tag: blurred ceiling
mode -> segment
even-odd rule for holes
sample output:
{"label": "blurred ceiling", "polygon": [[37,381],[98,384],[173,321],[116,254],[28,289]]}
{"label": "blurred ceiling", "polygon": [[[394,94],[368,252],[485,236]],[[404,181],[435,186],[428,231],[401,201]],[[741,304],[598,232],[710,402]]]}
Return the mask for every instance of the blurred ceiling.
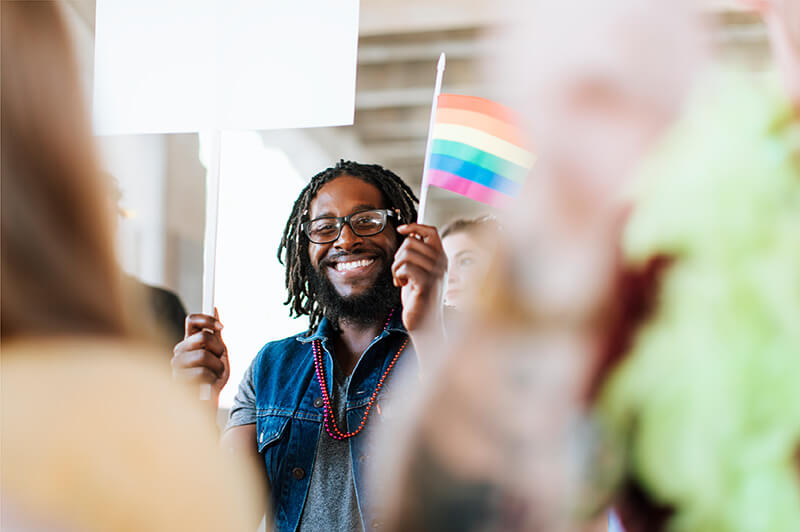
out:
{"label": "blurred ceiling", "polygon": [[[496,4],[487,0],[361,0],[355,124],[352,130],[372,160],[394,170],[418,190],[422,170],[436,62],[441,51],[447,52],[447,69],[442,91],[486,96],[486,87],[481,86],[480,63],[489,51],[487,41],[483,37],[490,26],[503,21]],[[766,62],[767,52],[765,32],[757,16],[741,9],[742,2],[734,0],[698,0],[698,6],[715,26],[714,40],[724,54],[734,56],[758,68]],[[95,0],[65,0],[94,32]],[[460,201],[442,195],[443,210],[448,212],[447,203]]]}

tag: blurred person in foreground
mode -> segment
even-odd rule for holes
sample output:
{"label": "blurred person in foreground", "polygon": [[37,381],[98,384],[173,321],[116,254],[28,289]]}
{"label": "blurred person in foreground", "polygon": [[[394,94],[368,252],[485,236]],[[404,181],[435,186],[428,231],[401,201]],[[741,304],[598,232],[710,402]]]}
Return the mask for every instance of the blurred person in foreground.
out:
{"label": "blurred person in foreground", "polygon": [[597,411],[613,441],[619,442],[625,461],[615,500],[628,532],[656,530],[742,532],[787,532],[800,530],[800,238],[800,1],[794,0],[747,2],[763,12],[778,73],[754,74],[737,65],[722,65],[701,81],[684,114],[640,168],[634,194],[634,206],[621,243],[628,273],[614,339],[597,374]]}
{"label": "blurred person in foreground", "polygon": [[[296,200],[278,248],[278,257],[286,266],[287,303],[293,315],[310,317],[307,331],[267,343],[256,356],[240,384],[222,441],[226,449],[259,465],[274,509],[275,528],[280,531],[366,530],[380,526],[373,504],[375,493],[364,485],[367,470],[376,464],[368,436],[385,420],[390,396],[402,399],[395,382],[401,369],[414,375],[427,372],[438,356],[443,338],[441,295],[447,260],[436,228],[416,223],[416,197],[399,176],[379,165],[342,161],[314,175]],[[221,324],[211,316],[191,314],[187,321],[186,338],[176,346],[173,364],[175,376],[213,384],[213,405],[229,374],[226,346],[219,335]]]}
{"label": "blurred person in foreground", "polygon": [[130,275],[124,275],[123,284],[130,292],[128,297],[143,302],[142,308],[147,309],[152,316],[153,326],[158,340],[162,340],[163,344],[169,347],[167,353],[172,356],[172,347],[183,339],[187,314],[180,297],[175,293],[165,288],[148,284]]}
{"label": "blurred person in foreground", "polygon": [[538,156],[536,166],[503,224],[503,236],[466,335],[456,345],[411,414],[412,423],[390,434],[393,463],[375,476],[394,480],[386,498],[388,530],[603,530],[613,482],[623,459],[615,445],[608,445],[586,397],[589,383],[614,321],[620,260],[618,252],[619,232],[630,203],[624,191],[637,166],[679,112],[693,80],[694,65],[702,54],[700,31],[687,2],[654,3],[647,0],[618,0],[604,3],[602,9],[585,0],[519,2],[513,6],[513,25],[504,31],[505,62],[499,60],[491,78],[500,80],[510,103],[524,113]]}
{"label": "blurred person in foreground", "polygon": [[460,218],[453,220],[444,226],[441,231],[442,244],[448,259],[447,281],[444,298],[445,305],[458,309],[465,309],[473,304],[478,289],[484,283],[499,235],[500,227],[496,219],[491,216],[480,216],[473,218]]}
{"label": "blurred person in foreground", "polygon": [[243,530],[243,517],[248,511],[252,485],[238,463],[226,462],[218,450],[213,423],[185,397],[176,391],[152,346],[136,340],[137,314],[123,299],[120,274],[114,257],[107,206],[108,192],[98,169],[71,46],[57,2],[2,2],[0,15],[2,22],[2,315],[2,481],[2,529],[39,530],[198,531]]}

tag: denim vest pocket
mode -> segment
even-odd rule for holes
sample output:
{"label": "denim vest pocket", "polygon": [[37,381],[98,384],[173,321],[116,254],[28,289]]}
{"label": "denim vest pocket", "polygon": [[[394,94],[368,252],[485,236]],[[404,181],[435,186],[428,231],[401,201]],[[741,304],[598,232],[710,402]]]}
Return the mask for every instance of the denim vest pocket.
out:
{"label": "denim vest pocket", "polygon": [[290,419],[288,416],[266,415],[266,416],[257,416],[258,448],[259,453],[263,453],[265,448],[279,440],[285,431]]}
{"label": "denim vest pocket", "polygon": [[[288,435],[288,427],[291,419],[289,416],[271,415],[258,415],[256,424],[257,428],[258,450],[263,459],[271,490],[279,493],[285,479],[281,473],[286,469],[286,454]],[[273,499],[277,493],[272,493]]]}

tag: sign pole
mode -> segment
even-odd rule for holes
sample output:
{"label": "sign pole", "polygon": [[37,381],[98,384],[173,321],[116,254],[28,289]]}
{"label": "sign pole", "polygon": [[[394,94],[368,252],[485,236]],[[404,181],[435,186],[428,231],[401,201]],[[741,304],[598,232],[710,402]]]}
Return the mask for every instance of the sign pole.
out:
{"label": "sign pole", "polygon": [[[202,313],[211,316],[215,316],[214,298],[216,257],[219,202],[219,186],[221,151],[221,132],[218,128],[210,131],[210,158],[206,176],[206,205],[204,244],[203,278],[202,289]],[[211,384],[203,384],[200,389],[200,399],[205,400],[211,400]]]}

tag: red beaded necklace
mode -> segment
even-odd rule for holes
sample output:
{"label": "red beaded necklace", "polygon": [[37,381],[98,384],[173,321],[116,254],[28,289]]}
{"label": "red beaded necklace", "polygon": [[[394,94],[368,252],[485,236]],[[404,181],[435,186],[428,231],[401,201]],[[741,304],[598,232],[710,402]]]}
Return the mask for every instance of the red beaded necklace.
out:
{"label": "red beaded necklace", "polygon": [[[325,426],[326,430],[331,437],[338,440],[342,440],[350,438],[360,433],[364,427],[368,416],[376,398],[386,378],[408,343],[408,336],[401,346],[393,357],[389,365],[379,380],[374,391],[367,404],[363,417],[357,429],[351,432],[344,433],[338,427],[333,409],[329,392],[327,387],[322,356],[322,351],[319,339],[312,342],[312,348],[317,379],[320,384],[323,396]],[[383,329],[386,330],[393,314],[394,310],[392,310],[387,319]]]}

